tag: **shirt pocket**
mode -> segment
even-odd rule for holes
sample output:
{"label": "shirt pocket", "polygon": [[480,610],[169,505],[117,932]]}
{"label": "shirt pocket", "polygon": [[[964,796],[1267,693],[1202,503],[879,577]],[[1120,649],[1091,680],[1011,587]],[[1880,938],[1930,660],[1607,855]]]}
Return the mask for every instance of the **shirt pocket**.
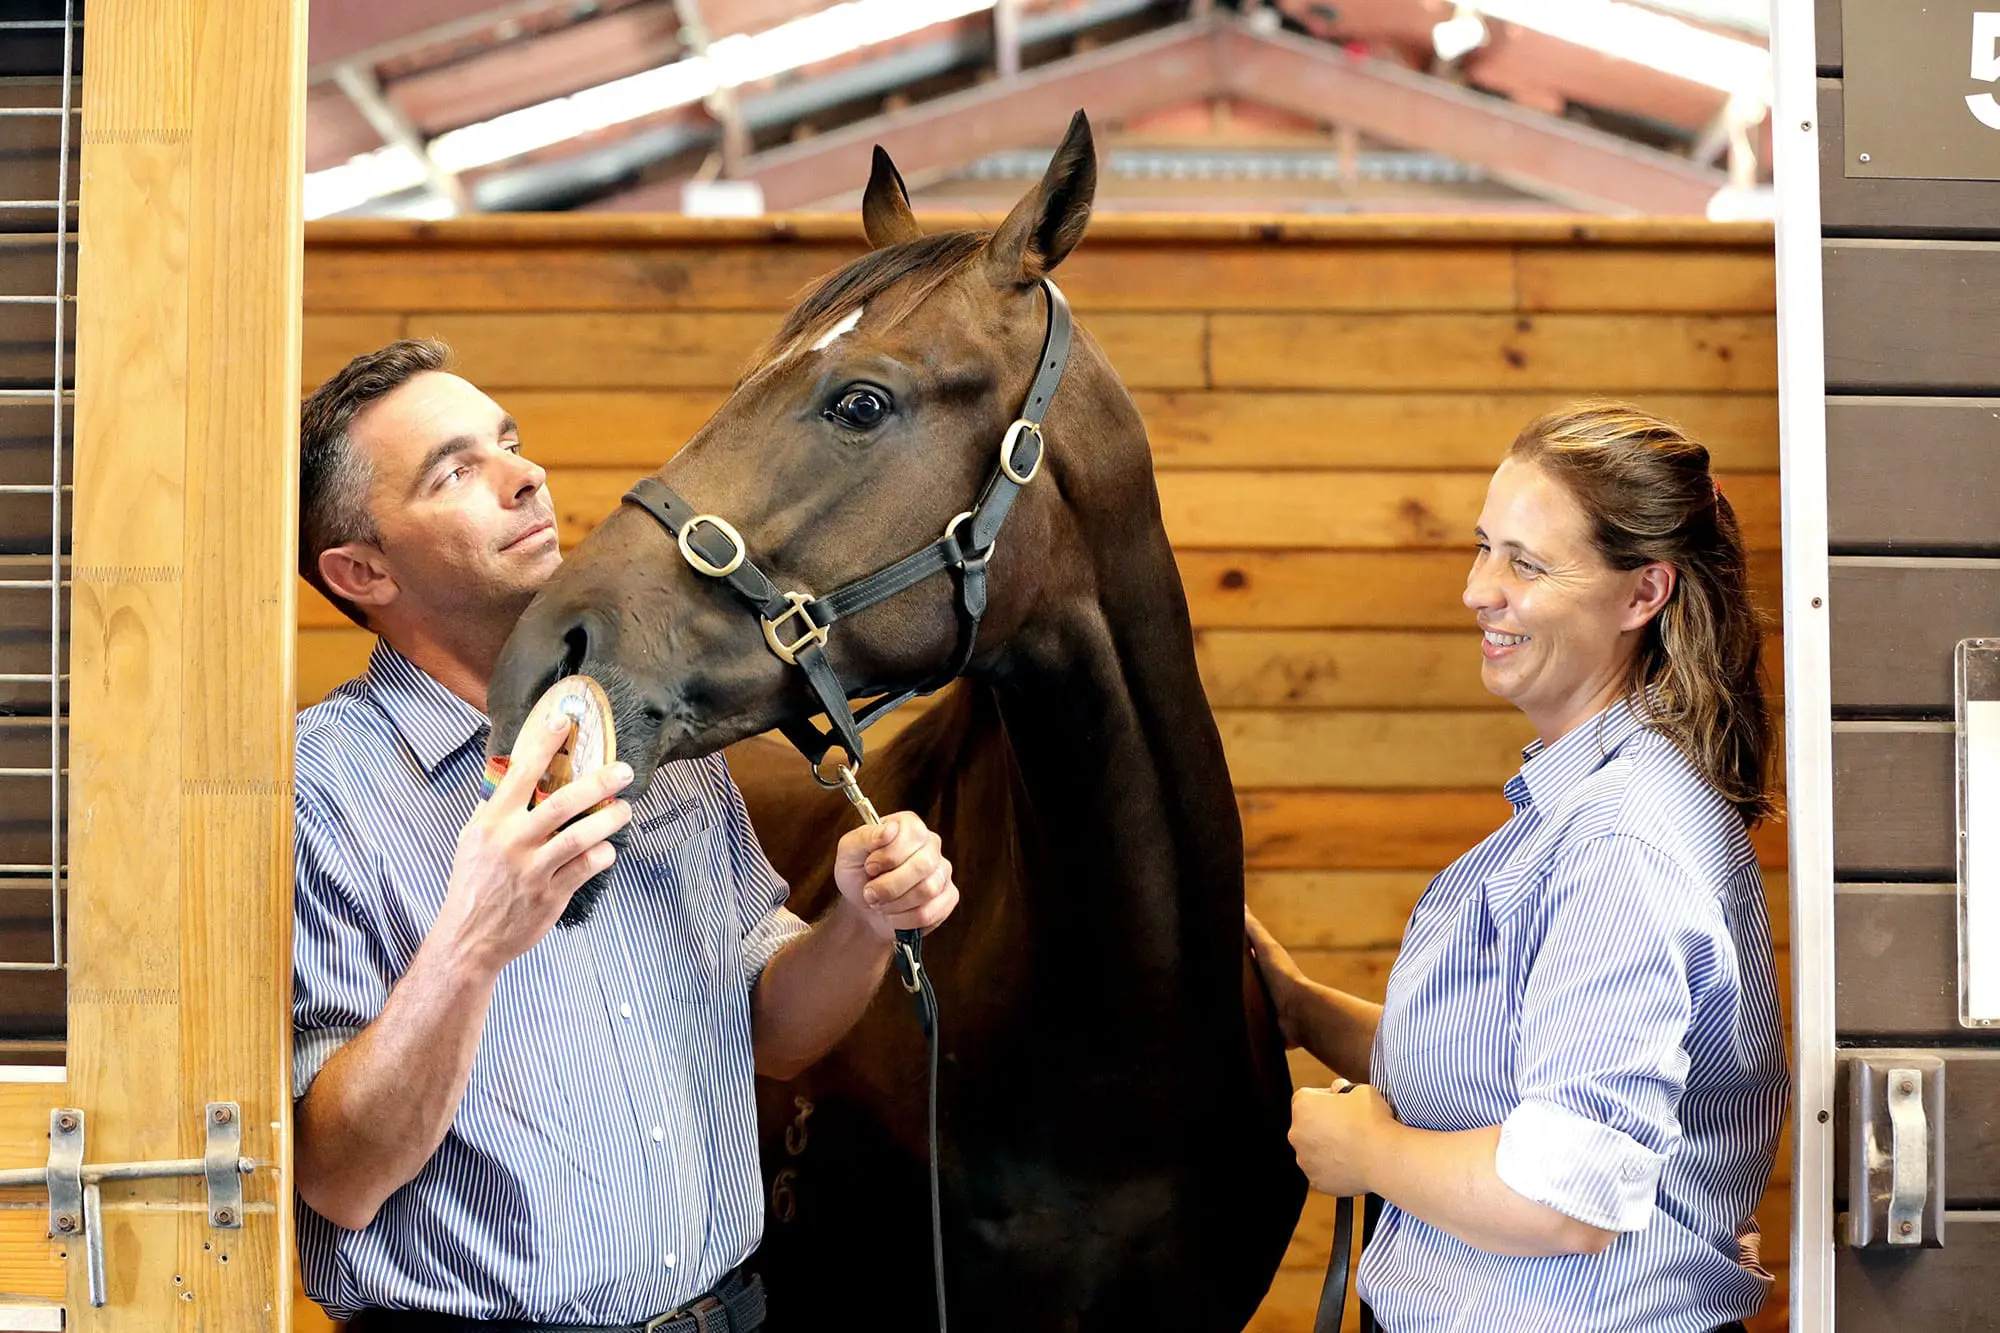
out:
{"label": "shirt pocket", "polygon": [[648,920],[646,933],[660,950],[656,957],[635,959],[639,966],[657,969],[659,983],[669,999],[691,1005],[712,1000],[733,967],[740,973],[740,942],[734,936],[735,865],[715,800],[704,790],[692,765],[673,764],[661,769],[634,813],[625,872],[636,880],[634,897]]}

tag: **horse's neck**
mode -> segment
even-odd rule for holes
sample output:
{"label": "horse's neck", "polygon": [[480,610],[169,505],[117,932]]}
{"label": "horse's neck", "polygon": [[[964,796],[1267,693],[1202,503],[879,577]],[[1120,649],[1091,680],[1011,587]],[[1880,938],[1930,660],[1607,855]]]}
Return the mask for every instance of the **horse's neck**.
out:
{"label": "horse's neck", "polygon": [[1031,646],[1013,655],[994,683],[1027,806],[1021,813],[1025,908],[1042,921],[1036,939],[1063,942],[1116,970],[1110,984],[1129,989],[1133,1006],[1241,1007],[1242,832],[1219,736],[1200,684],[1180,581],[1162,533],[1143,541],[1123,544],[1119,564],[1099,573],[1096,603],[1070,607],[1025,636]]}

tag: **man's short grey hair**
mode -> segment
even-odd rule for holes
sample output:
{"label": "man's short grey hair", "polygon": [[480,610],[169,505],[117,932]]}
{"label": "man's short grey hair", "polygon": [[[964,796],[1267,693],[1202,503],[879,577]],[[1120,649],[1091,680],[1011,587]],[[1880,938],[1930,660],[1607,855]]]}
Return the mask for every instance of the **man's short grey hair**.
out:
{"label": "man's short grey hair", "polygon": [[357,357],[318,387],[302,406],[300,434],[299,570],[303,577],[355,623],[368,628],[365,612],[329,588],[319,570],[319,557],[328,550],[350,542],[379,543],[381,534],[368,505],[372,466],[351,447],[351,424],[360,411],[422,373],[446,369],[450,361],[450,349],[435,339],[402,339],[372,353]]}

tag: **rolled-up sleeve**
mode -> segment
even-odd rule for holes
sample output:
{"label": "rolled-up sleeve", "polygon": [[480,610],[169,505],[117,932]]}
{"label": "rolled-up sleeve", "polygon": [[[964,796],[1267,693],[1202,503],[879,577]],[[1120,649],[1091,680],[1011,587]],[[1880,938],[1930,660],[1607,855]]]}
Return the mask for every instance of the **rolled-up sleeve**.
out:
{"label": "rolled-up sleeve", "polygon": [[747,983],[754,988],[771,959],[790,941],[810,931],[809,925],[785,906],[790,887],[771,864],[752,825],[746,807],[721,754],[712,759],[723,790],[726,834],[731,847],[735,873],[736,907],[741,933],[743,966]]}
{"label": "rolled-up sleeve", "polygon": [[1504,1121],[1495,1164],[1500,1177],[1514,1192],[1592,1226],[1618,1232],[1642,1231],[1650,1221],[1660,1175],[1681,1140],[1678,1113],[1690,1063],[1685,1045],[1700,995],[1729,946],[1721,908],[1672,860],[1637,837],[1607,834],[1560,855],[1539,901],[1545,929],[1525,982],[1516,1072],[1518,1104]]}
{"label": "rolled-up sleeve", "polygon": [[324,806],[302,793],[295,797],[294,1096],[302,1099],[329,1058],[381,1013],[395,978],[367,925],[356,895],[366,882],[362,856],[352,829]]}

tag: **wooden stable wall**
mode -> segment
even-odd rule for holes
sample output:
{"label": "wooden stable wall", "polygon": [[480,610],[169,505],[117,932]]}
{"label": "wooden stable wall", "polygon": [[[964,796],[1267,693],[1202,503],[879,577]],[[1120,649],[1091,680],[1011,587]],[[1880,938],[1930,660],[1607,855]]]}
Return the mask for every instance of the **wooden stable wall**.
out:
{"label": "wooden stable wall", "polygon": [[[1543,409],[1587,393],[1619,393],[1685,423],[1710,445],[1754,547],[1762,603],[1776,621],[1779,520],[1772,261],[1769,229],[1659,223],[1298,221],[1264,222],[1101,220],[1058,278],[1136,396],[1152,437],[1165,516],[1182,564],[1207,684],[1242,798],[1253,905],[1320,978],[1378,998],[1409,910],[1430,875],[1507,817],[1500,790],[1531,733],[1520,716],[1481,690],[1474,630],[1459,597],[1486,478],[1519,427]],[[454,345],[462,371],[520,419],[526,451],[549,468],[565,541],[573,543],[704,420],[801,287],[860,250],[852,221],[705,223],[572,217],[475,219],[446,224],[322,223],[308,229],[304,383],[316,384],[350,356],[404,335],[436,335]],[[369,640],[302,587],[298,665],[301,705],[362,668]],[[1271,1332],[1309,1328],[1330,1234],[1330,1209],[1316,1200],[1257,1327]],[[1785,940],[1782,830],[1760,833],[1780,947]],[[1782,1266],[1788,1247],[1783,1181],[1762,1213],[1768,1260]],[[1782,1295],[1758,1327],[1783,1325]]]}

